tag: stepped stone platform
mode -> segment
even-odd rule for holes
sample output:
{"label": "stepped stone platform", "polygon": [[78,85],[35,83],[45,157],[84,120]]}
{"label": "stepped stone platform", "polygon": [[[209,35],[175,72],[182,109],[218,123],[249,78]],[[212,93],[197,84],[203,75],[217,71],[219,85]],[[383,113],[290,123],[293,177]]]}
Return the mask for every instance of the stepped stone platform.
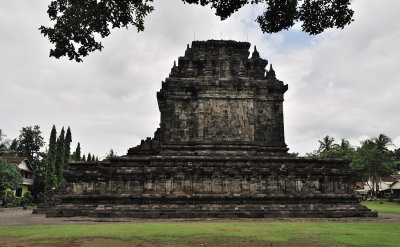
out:
{"label": "stepped stone platform", "polygon": [[320,159],[290,156],[284,138],[283,107],[283,95],[289,87],[277,79],[272,66],[266,71],[267,61],[261,58],[256,48],[249,59],[250,43],[244,42],[211,40],[207,41],[194,41],[174,66],[157,95],[161,116],[161,122],[153,137],[142,141],[140,145],[129,149],[126,156],[116,157],[106,162],[73,162],[64,174],[64,180],[36,213],[44,212],[49,217],[67,217],[78,216],[101,217],[168,218],[198,218],[209,217],[232,218],[245,217],[249,218],[266,217],[364,217],[378,215],[359,203],[359,198],[352,190],[352,179],[359,170],[349,169],[349,161],[336,159]]}

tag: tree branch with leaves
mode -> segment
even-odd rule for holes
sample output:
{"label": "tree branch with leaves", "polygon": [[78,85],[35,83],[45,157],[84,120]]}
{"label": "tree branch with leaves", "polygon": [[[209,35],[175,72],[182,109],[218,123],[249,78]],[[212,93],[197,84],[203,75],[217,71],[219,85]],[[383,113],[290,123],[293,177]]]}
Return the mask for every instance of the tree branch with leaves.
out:
{"label": "tree branch with leaves", "polygon": [[[41,26],[39,30],[56,47],[50,50],[50,56],[57,58],[65,56],[80,63],[82,58],[97,50],[102,50],[103,46],[96,36],[104,38],[110,35],[110,29],[133,26],[139,32],[144,30],[144,18],[153,11],[154,7],[150,5],[153,0],[53,0],[49,5],[47,13],[54,25],[50,27]],[[264,4],[266,10],[254,20],[259,24],[261,31],[265,33],[274,33],[291,28],[297,22],[301,22],[302,30],[312,35],[318,34],[329,28],[343,28],[351,23],[354,11],[349,8],[351,0],[181,0],[185,3],[207,6],[215,10],[215,14],[223,20],[229,17],[245,5]]]}

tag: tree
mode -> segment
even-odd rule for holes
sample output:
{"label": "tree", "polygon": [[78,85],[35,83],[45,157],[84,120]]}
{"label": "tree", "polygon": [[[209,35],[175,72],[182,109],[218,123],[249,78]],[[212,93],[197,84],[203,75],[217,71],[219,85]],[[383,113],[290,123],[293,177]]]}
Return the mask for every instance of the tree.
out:
{"label": "tree", "polygon": [[3,132],[1,128],[0,131],[0,151],[7,149],[9,145],[9,140],[5,139],[6,135]]}
{"label": "tree", "polygon": [[[81,58],[86,56],[91,52],[102,49],[102,45],[94,39],[97,34],[103,38],[110,34],[110,27],[115,28],[128,27],[128,25],[132,25],[136,27],[138,31],[144,31],[144,17],[154,9],[148,3],[153,0],[90,0],[85,1],[63,0],[56,0],[51,2],[47,12],[51,21],[55,21],[54,27],[49,27],[40,26],[41,33],[48,37],[51,43],[55,43],[55,49],[51,49],[50,55],[58,58],[62,56],[68,56],[70,60],[74,59],[80,63]],[[76,44],[81,46],[75,48]]]}
{"label": "tree", "polygon": [[48,194],[54,186],[55,188],[57,184],[57,179],[55,171],[56,151],[56,141],[57,135],[55,126],[53,125],[49,141],[49,145],[46,168],[45,183],[45,193]]}
{"label": "tree", "polygon": [[65,154],[64,153],[64,146],[65,132],[63,127],[57,141],[56,146],[56,150],[55,169],[55,173],[57,178],[56,183],[57,184],[59,184],[63,178],[62,175],[63,175],[64,161]]}
{"label": "tree", "polygon": [[339,146],[339,148],[343,150],[350,149],[353,147],[351,146],[349,141],[343,138],[342,138],[341,142]]}
{"label": "tree", "polygon": [[7,189],[16,189],[17,185],[22,183],[22,177],[20,172],[18,166],[15,165],[7,162],[2,158],[0,156],[0,191],[6,190],[5,196],[6,198],[4,199],[7,199]]}
{"label": "tree", "polygon": [[372,189],[372,193],[376,196],[379,189],[379,182],[380,178],[384,176],[388,176],[392,174],[394,170],[394,164],[391,160],[390,153],[384,150],[381,150],[382,146],[377,146],[382,144],[376,144],[376,138],[372,138],[361,142],[361,146],[356,151],[353,161],[351,165],[354,167],[359,167],[361,166],[365,168],[364,172],[361,175],[364,180],[370,180],[372,184],[371,189]]}
{"label": "tree", "polygon": [[19,154],[23,156],[28,158],[28,160],[32,161],[35,159],[34,154],[36,154],[39,152],[40,148],[44,146],[44,143],[43,138],[41,135],[41,131],[39,126],[35,125],[34,127],[30,126],[26,127],[23,127],[20,132],[20,134],[18,138],[18,145],[17,150]]}
{"label": "tree", "polygon": [[[102,44],[96,40],[95,36],[106,37],[110,34],[110,28],[117,28],[135,26],[138,32],[144,30],[144,18],[155,9],[150,4],[154,0],[88,0],[84,1],[68,0],[53,0],[50,4],[47,12],[51,21],[55,22],[52,27],[40,26],[40,30],[43,35],[48,37],[49,41],[54,44],[55,48],[50,50],[50,56],[57,58],[68,56],[70,60],[81,62],[83,57],[87,56],[90,52],[103,49]],[[351,0],[181,0],[185,3],[196,4],[204,6],[209,5],[221,19],[225,19],[245,5],[261,3],[265,4],[265,10],[263,14],[257,17],[256,21],[264,33],[273,33],[290,28],[299,20],[302,24],[302,30],[312,35],[318,34],[329,28],[342,28],[351,23],[354,11],[349,8]]]}
{"label": "tree", "polygon": [[328,135],[324,137],[323,138],[323,139],[318,141],[320,145],[319,149],[307,154],[306,155],[310,157],[319,158],[333,158],[346,159],[351,161],[353,158],[355,152],[355,148],[350,145],[349,141],[343,138],[340,144],[335,144],[334,142],[334,138]]}
{"label": "tree", "polygon": [[334,142],[334,138],[329,136],[330,135],[326,135],[322,140],[323,141],[319,140],[320,145],[319,150],[320,154],[321,153],[328,151],[331,149],[335,147]]}
{"label": "tree", "polygon": [[[350,145],[349,141],[345,139],[342,139],[340,144],[334,144],[334,138],[327,135],[320,142],[319,140],[320,145],[319,149],[307,154],[308,156],[318,158],[337,158],[351,160],[350,167],[363,167],[364,171],[357,174],[358,181],[371,181],[372,185],[371,187],[372,193],[376,195],[379,190],[379,182],[381,177],[390,175],[398,168],[400,171],[400,161],[398,166],[396,159],[396,151],[389,151],[387,147],[392,145],[391,139],[383,134],[381,134],[377,137],[376,137],[362,141],[361,146],[356,148]],[[398,154],[400,158],[400,152]]]}
{"label": "tree", "polygon": [[92,158],[90,152],[87,157],[87,161],[90,161],[88,162],[92,161]]}
{"label": "tree", "polygon": [[110,149],[109,153],[106,154],[106,158],[103,160],[110,160],[112,158],[117,156],[117,153],[113,151],[115,150],[111,149]]}
{"label": "tree", "polygon": [[84,154],[82,157],[82,161],[86,161],[86,158]]}
{"label": "tree", "polygon": [[392,143],[392,142],[391,138],[390,138],[384,134],[380,134],[379,136],[371,139],[375,144],[377,149],[383,152],[387,152],[388,150],[388,146],[394,145]]}
{"label": "tree", "polygon": [[69,163],[71,148],[70,146],[72,141],[72,137],[70,127],[68,127],[65,137],[64,144],[64,167],[63,169],[65,170],[69,168]]}
{"label": "tree", "polygon": [[80,161],[81,159],[81,152],[80,143],[78,142],[75,152],[75,155],[74,160],[76,161]]}
{"label": "tree", "polygon": [[355,154],[355,148],[351,146],[348,140],[344,139],[342,139],[340,144],[331,144],[331,147],[327,150],[323,152],[320,153],[319,157],[322,158],[333,158],[346,159],[352,161]]}
{"label": "tree", "polygon": [[9,154],[12,156],[17,155],[18,151],[18,149],[19,143],[17,138],[14,138],[11,142],[10,146],[9,147]]}
{"label": "tree", "polygon": [[400,148],[396,149],[392,152],[392,156],[391,154],[394,164],[394,169],[398,174],[400,171]]}
{"label": "tree", "polygon": [[39,155],[40,159],[35,170],[34,171],[34,182],[33,187],[31,190],[32,194],[34,197],[36,202],[42,202],[39,200],[43,199],[42,193],[46,192],[45,191],[46,168],[47,164],[47,160],[48,150],[47,150],[43,152],[39,152]]}

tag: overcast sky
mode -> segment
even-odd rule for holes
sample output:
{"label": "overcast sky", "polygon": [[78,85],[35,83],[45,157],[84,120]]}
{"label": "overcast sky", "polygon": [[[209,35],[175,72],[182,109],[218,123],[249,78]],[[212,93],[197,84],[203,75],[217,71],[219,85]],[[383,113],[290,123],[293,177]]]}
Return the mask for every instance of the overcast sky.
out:
{"label": "overcast sky", "polygon": [[152,136],[159,124],[159,113],[155,93],[161,88],[161,83],[168,75],[174,60],[183,55],[187,44],[194,40],[225,39],[248,41],[257,46],[261,56],[273,64],[278,78],[290,86],[285,96],[284,110],[286,142],[291,152],[298,152],[303,155],[318,148],[318,141],[327,134],[337,139],[348,138],[353,145],[359,145],[359,141],[383,133],[391,137],[395,144],[400,148],[400,113],[400,23],[398,19],[400,0],[352,0],[352,7],[355,12],[354,22],[343,30],[329,30],[318,36],[309,36],[301,32],[299,25],[289,31],[271,35],[262,33],[254,20],[263,11],[263,7],[245,7],[225,21],[221,21],[210,8],[183,4],[181,0],[155,0],[155,11],[146,18],[145,31],[138,34],[134,28],[111,31],[111,35],[102,41],[104,49],[85,58],[82,64],[64,58],[59,60],[48,56],[52,44],[37,31],[41,25],[49,25],[46,11],[50,0],[0,0],[0,129],[11,139],[17,137],[22,126],[39,125],[47,144],[52,125],[56,124],[58,133],[62,126],[71,126],[73,138],[72,151],[80,141],[83,153],[91,152],[102,157],[112,148],[120,155],[125,155],[128,148],[135,146],[144,138]]}

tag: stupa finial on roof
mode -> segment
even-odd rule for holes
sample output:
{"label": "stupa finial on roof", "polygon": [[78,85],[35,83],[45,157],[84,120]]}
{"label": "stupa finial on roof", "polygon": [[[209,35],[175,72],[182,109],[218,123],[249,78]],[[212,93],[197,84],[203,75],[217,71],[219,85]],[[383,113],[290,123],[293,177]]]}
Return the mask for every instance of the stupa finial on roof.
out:
{"label": "stupa finial on roof", "polygon": [[259,52],[257,50],[256,46],[254,46],[254,50],[252,54],[252,57],[259,57]]}
{"label": "stupa finial on roof", "polygon": [[270,69],[267,73],[267,77],[275,77],[276,75],[274,70],[272,66],[272,64],[270,64]]}
{"label": "stupa finial on roof", "polygon": [[172,77],[177,75],[178,73],[178,69],[176,65],[176,60],[174,60],[173,67],[171,69],[170,76]]}

